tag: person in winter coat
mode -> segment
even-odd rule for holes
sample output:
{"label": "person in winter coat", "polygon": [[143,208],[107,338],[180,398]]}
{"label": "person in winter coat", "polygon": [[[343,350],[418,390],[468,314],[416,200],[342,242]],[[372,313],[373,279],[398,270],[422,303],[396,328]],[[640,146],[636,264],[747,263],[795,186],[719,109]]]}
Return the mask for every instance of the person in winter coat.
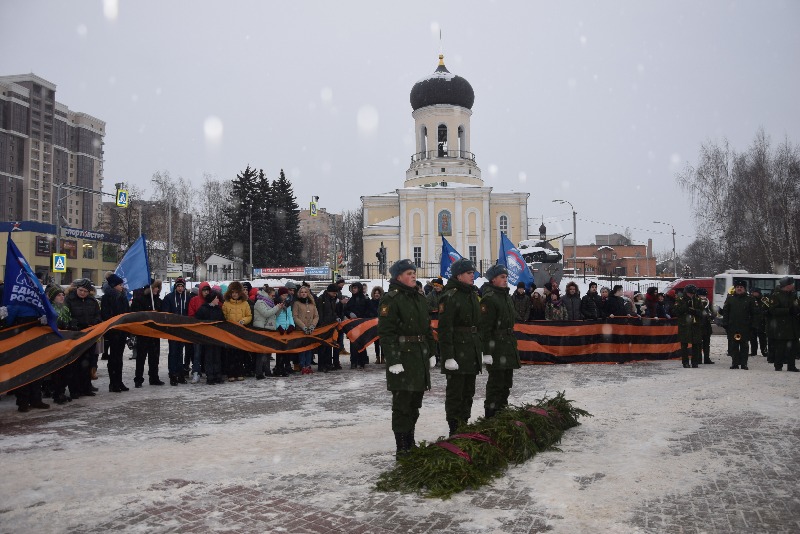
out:
{"label": "person in winter coat", "polygon": [[606,315],[610,318],[627,316],[628,314],[625,308],[625,303],[623,297],[623,285],[615,285],[612,292],[609,296],[606,305]]}
{"label": "person in winter coat", "polygon": [[769,353],[768,361],[772,360],[775,371],[782,371],[784,363],[787,367],[787,371],[798,372],[793,352],[796,348],[800,326],[800,304],[795,293],[795,278],[790,276],[785,276],[779,280],[777,286],[770,295],[770,304],[768,313],[767,326]]}
{"label": "person in winter coat", "polygon": [[[360,283],[355,283],[350,286],[351,296],[343,310],[345,318],[368,318],[370,307],[369,301],[364,293]],[[368,362],[368,357],[366,351],[359,352],[351,351],[351,368],[355,368],[363,370]],[[324,324],[321,317],[320,324]]]}
{"label": "person in winter coat", "polygon": [[[122,383],[123,355],[128,334],[119,330],[112,330],[107,335],[110,345],[109,355],[107,365],[109,376],[109,392],[121,392],[130,390]],[[130,311],[127,294],[123,286],[123,279],[113,273],[108,279],[111,290],[104,294],[101,300],[101,317],[103,321]]]}
{"label": "person in winter coat", "polygon": [[575,282],[569,282],[566,286],[566,293],[562,300],[562,305],[567,312],[567,320],[577,321],[579,320],[583,320],[583,316],[580,309],[581,307],[581,300],[579,288]]}
{"label": "person in winter coat", "polygon": [[531,307],[529,320],[534,321],[542,321],[546,320],[545,311],[546,313],[546,305],[544,297],[544,288],[537,288],[531,295]]}
{"label": "person in winter coat", "polygon": [[749,344],[755,310],[753,298],[746,291],[746,281],[738,279],[734,281],[734,294],[726,299],[723,309],[723,326],[726,330],[729,346],[732,350],[732,362],[731,369],[748,369]]}
{"label": "person in winter coat", "polygon": [[[161,386],[165,384],[160,380],[158,372],[160,353],[160,338],[137,336],[135,374],[134,380],[135,388],[141,388],[144,381],[143,375],[145,359],[148,363],[149,385]],[[141,294],[132,301],[131,311],[136,312],[161,310],[163,305],[160,295],[163,283],[159,280],[154,280],[151,285],[145,287]]]}
{"label": "person in winter coat", "polygon": [[[212,290],[209,282],[205,281],[200,283],[198,290],[198,294],[192,297],[189,302],[188,309],[188,317],[195,317],[197,311],[205,302],[205,298]],[[192,344],[192,368],[193,378],[192,382],[196,382],[204,371],[204,358],[202,350],[204,345],[200,344]]]}
{"label": "person in winter coat", "polygon": [[390,268],[389,290],[382,298],[379,306],[378,333],[381,340],[383,355],[386,360],[386,371],[387,389],[392,392],[392,413],[391,426],[395,437],[397,458],[404,456],[415,444],[415,428],[425,391],[431,388],[430,369],[436,361],[432,353],[433,339],[426,299],[416,291],[416,266],[409,258],[395,262]]}
{"label": "person in winter coat", "polygon": [[[81,330],[102,322],[100,308],[95,295],[95,288],[90,280],[85,278],[74,281],[68,292],[65,303],[70,313],[69,330]],[[69,379],[70,398],[77,399],[82,395],[87,396],[94,396],[93,386],[91,385],[92,375],[97,370],[91,366],[94,356],[94,346],[86,351],[73,363],[74,367]]]}
{"label": "person in winter coat", "polygon": [[703,306],[703,310],[702,317],[700,321],[701,327],[701,347],[703,360],[703,364],[712,364],[716,363],[710,357],[710,343],[712,332],[713,319],[718,315],[711,306],[708,297],[708,292],[706,288],[699,288],[697,292],[699,298]]}
{"label": "person in winter coat", "polygon": [[[301,286],[298,291],[297,298],[294,303],[292,312],[294,319],[295,327],[307,334],[311,334],[318,324],[319,316],[315,303],[307,287]],[[300,369],[303,374],[314,374],[311,365],[312,351],[308,350],[300,353],[299,362]]]}
{"label": "person in winter coat", "polygon": [[506,266],[496,265],[486,270],[485,277],[490,281],[481,287],[482,298],[480,304],[481,313],[480,326],[483,355],[482,359],[487,369],[489,377],[486,386],[485,417],[490,418],[508,405],[508,399],[513,383],[513,371],[521,367],[514,328],[515,310],[512,299],[508,294],[508,272]]}
{"label": "person in winter coat", "polygon": [[[193,361],[192,344],[173,340],[168,340],[168,370],[171,385],[175,386],[186,383],[185,376],[189,371],[188,362]],[[174,290],[165,296],[162,302],[162,311],[183,316],[188,316],[190,297],[186,290],[185,280],[182,278],[177,278],[174,284]],[[186,361],[184,364],[184,350],[185,352]],[[199,374],[199,368],[195,371]]]}
{"label": "person in winter coat", "polygon": [[[274,288],[266,286],[257,292],[254,305],[253,328],[258,330],[271,331],[277,331],[276,317],[283,307],[282,303],[275,304],[274,297],[276,292]],[[255,353],[255,376],[257,380],[263,379],[268,376],[272,376],[269,363],[271,354],[261,353]]]}
{"label": "person in winter coat", "polygon": [[[276,329],[278,333],[282,334],[294,332],[295,327],[291,302],[291,296],[287,287],[282,287],[277,290],[276,306],[280,304],[281,308],[277,314],[275,319]],[[286,353],[276,353],[276,364],[273,372],[273,376],[285,377],[294,372],[291,362],[291,356]]]}
{"label": "person in winter coat", "polygon": [[[57,325],[60,331],[68,329],[71,321],[71,317],[69,309],[65,303],[65,291],[59,286],[55,285],[47,289],[47,295],[57,315]],[[63,404],[72,400],[71,398],[66,396],[65,392],[70,380],[71,375],[75,368],[73,364],[69,364],[51,375],[52,391],[52,398],[56,404]]]}
{"label": "person in winter coat", "polygon": [[649,287],[646,292],[644,305],[645,309],[646,316],[649,318],[657,318],[658,298],[658,292],[657,287]]}
{"label": "person in winter coat", "polygon": [[[529,320],[531,311],[531,298],[526,294],[525,282],[519,282],[515,292],[511,297],[515,311],[515,323],[524,323]],[[507,273],[506,275],[506,281],[507,279]]]}
{"label": "person in winter coat", "polygon": [[467,423],[470,417],[475,391],[476,375],[482,371],[482,345],[478,326],[481,318],[481,310],[474,280],[475,267],[469,259],[461,258],[451,265],[452,276],[445,286],[439,305],[439,318],[438,329],[441,357],[444,362],[441,372],[446,375],[447,380],[445,406],[446,418],[451,436],[456,433],[458,427]]}
{"label": "person in winter coat", "polygon": [[[702,330],[701,322],[703,310],[702,303],[696,294],[697,288],[692,283],[684,287],[683,295],[676,299],[674,310],[678,325],[678,336],[681,347],[682,363],[684,368],[698,368],[701,360]],[[690,364],[688,347],[691,343],[691,362]]]}
{"label": "person in winter coat", "polygon": [[[228,287],[222,307],[223,314],[226,321],[238,324],[245,327],[251,324],[252,320],[251,310],[242,284],[237,281],[233,281]],[[244,381],[244,365],[245,351],[234,347],[230,347],[226,356],[227,366],[226,373],[228,377],[228,381]]]}
{"label": "person in winter coat", "polygon": [[581,298],[581,306],[580,310],[584,320],[596,320],[601,318],[600,309],[600,296],[597,291],[597,282],[590,282],[587,294]]}
{"label": "person in winter coat", "polygon": [[[318,317],[317,326],[324,326],[340,322],[339,315],[337,312],[338,298],[338,286],[335,284],[330,284],[317,300],[317,313]],[[333,347],[323,343],[319,348],[318,371],[326,373],[335,369],[333,358]],[[360,284],[355,284],[351,286],[351,291],[360,291]],[[347,306],[341,313],[347,314]],[[350,359],[356,358],[354,353]],[[352,364],[350,368],[355,368]]]}
{"label": "person in winter coat", "polygon": [[665,295],[662,293],[657,293],[658,301],[656,307],[656,318],[663,319],[667,319],[671,318],[667,310],[667,307],[665,299]]}
{"label": "person in winter coat", "polygon": [[608,317],[608,299],[610,295],[610,289],[604,286],[600,290],[600,299],[598,305],[599,312],[600,314],[600,318],[604,319]]}
{"label": "person in winter coat", "polygon": [[[202,349],[205,361],[206,382],[210,385],[223,383],[222,372],[222,346],[211,344],[205,344]],[[213,290],[205,292],[203,305],[196,310],[195,317],[199,320],[211,322],[216,321],[224,321],[225,317],[220,304],[222,298],[221,294]]]}
{"label": "person in winter coat", "polygon": [[[379,303],[384,294],[384,289],[380,286],[374,286],[371,292],[371,300],[369,301],[370,307],[369,317],[373,318],[378,317]],[[380,339],[378,338],[373,344],[376,357],[376,364],[380,364],[385,363],[381,355],[381,348]]]}
{"label": "person in winter coat", "polygon": [[566,309],[563,305],[559,290],[557,288],[553,288],[549,296],[549,300],[547,302],[545,310],[545,319],[549,321],[566,320],[568,319],[568,313]]}

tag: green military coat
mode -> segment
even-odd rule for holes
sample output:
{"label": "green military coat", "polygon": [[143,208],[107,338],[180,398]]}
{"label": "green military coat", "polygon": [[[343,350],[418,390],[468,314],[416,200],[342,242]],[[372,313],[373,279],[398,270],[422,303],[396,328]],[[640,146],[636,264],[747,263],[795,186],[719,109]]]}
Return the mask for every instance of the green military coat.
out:
{"label": "green military coat", "polygon": [[733,336],[737,334],[741,335],[741,339],[746,341],[750,340],[755,311],[753,298],[746,294],[738,295],[734,293],[727,298],[723,307],[723,327],[725,327],[728,335]]}
{"label": "green military coat", "polygon": [[684,343],[700,343],[702,338],[702,332],[703,304],[699,297],[693,296],[683,295],[676,300],[674,308],[678,324],[678,334],[679,342]]}
{"label": "green military coat", "polygon": [[[461,283],[455,278],[450,278],[447,283],[442,293],[439,304],[439,313],[438,332],[442,374],[479,374],[482,370],[481,340],[479,331],[480,307],[477,293],[477,289],[474,285]],[[459,369],[454,371],[446,370],[444,362],[449,359],[453,359],[458,363]]]}
{"label": "green military coat", "polygon": [[521,368],[516,336],[513,331],[516,315],[515,306],[507,288],[496,287],[487,282],[481,289],[482,298],[480,302],[481,314],[480,328],[484,354],[492,355],[493,363],[487,366],[488,371],[497,370],[517,369]]}
{"label": "green military coat", "polygon": [[766,316],[768,309],[768,305],[764,303],[762,299],[768,299],[767,297],[757,298],[753,297],[754,303],[753,328],[758,332],[762,333],[766,331]]}
{"label": "green military coat", "polygon": [[800,313],[800,306],[794,292],[785,292],[777,288],[770,294],[770,303],[767,322],[767,337],[782,340],[790,340],[798,338],[797,318]]}
{"label": "green military coat", "polygon": [[[379,304],[378,331],[383,354],[386,364],[387,389],[391,391],[422,391],[429,390],[431,386],[429,357],[433,354],[431,348],[434,344],[427,304],[424,296],[419,294],[415,287],[406,286],[395,280],[390,280],[389,290],[381,299]],[[403,364],[404,372],[397,374],[390,373],[388,368],[396,364]]]}

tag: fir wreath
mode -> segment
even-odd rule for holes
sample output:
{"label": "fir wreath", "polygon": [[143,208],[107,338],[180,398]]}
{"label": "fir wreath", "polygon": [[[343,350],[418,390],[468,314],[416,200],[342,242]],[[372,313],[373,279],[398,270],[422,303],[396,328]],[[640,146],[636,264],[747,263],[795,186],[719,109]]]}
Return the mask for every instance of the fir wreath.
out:
{"label": "fir wreath", "polygon": [[566,429],[577,426],[579,417],[592,417],[587,411],[577,408],[560,392],[552,398],[544,397],[534,405],[510,406],[500,411],[490,419],[481,418],[471,424],[460,427],[458,433],[448,438],[441,438],[433,443],[422,442],[407,454],[399,458],[394,468],[380,475],[375,488],[379,491],[397,491],[407,493],[418,493],[426,497],[448,498],[457,492],[490,484],[492,479],[502,475],[510,464],[520,464],[544,449],[558,450],[555,446]]}

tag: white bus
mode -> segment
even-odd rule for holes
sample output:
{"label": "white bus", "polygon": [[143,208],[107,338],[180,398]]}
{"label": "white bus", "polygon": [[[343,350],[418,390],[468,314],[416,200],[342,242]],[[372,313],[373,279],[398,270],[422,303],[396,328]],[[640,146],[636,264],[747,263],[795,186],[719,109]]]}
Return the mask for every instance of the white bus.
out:
{"label": "white bus", "polygon": [[[762,296],[769,296],[777,285],[778,281],[786,275],[778,274],[762,274],[750,273],[745,270],[726,270],[725,272],[714,277],[714,294],[713,301],[715,308],[721,309],[730,291],[733,287],[734,280],[743,279],[747,284],[747,291],[750,292],[753,288],[757,288],[761,290]],[[797,275],[792,275],[797,279]]]}

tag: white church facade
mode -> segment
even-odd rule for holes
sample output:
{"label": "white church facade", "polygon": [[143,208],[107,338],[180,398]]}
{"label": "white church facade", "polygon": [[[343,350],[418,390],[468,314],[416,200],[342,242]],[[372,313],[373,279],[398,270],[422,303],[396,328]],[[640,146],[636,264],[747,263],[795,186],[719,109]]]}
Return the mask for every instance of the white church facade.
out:
{"label": "white church facade", "polygon": [[[437,71],[413,85],[410,97],[415,125],[416,148],[402,188],[390,192],[361,198],[364,211],[363,243],[365,259],[373,258],[382,244],[387,248],[387,264],[403,258],[411,259],[420,266],[440,260],[442,236],[462,255],[475,261],[480,269],[485,269],[497,259],[501,231],[505,232],[513,243],[528,239],[527,192],[497,191],[483,183],[475,155],[471,150],[470,120],[475,93],[467,80],[448,71],[440,54]],[[427,276],[438,275],[438,271],[421,274]]]}

